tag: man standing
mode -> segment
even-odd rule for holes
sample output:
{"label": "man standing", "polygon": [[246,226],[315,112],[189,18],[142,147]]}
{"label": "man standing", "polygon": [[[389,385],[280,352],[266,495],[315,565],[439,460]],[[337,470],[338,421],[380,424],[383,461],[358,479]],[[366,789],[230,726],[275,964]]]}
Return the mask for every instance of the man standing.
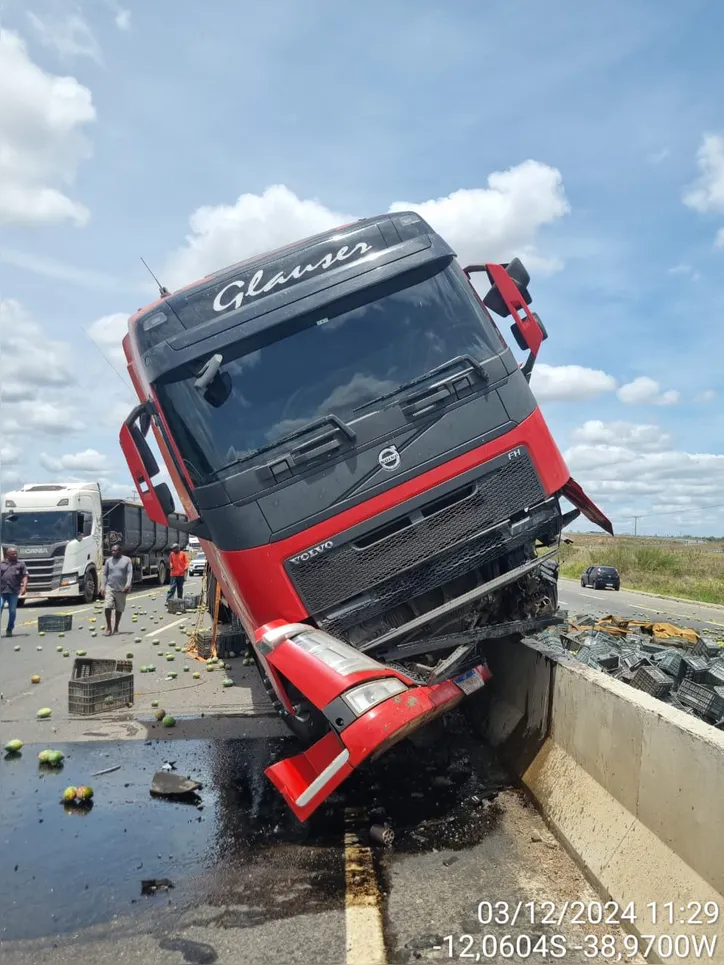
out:
{"label": "man standing", "polygon": [[12,546],[7,548],[5,560],[0,561],[0,616],[6,604],[8,609],[8,625],[5,633],[6,637],[12,637],[15,624],[18,599],[26,594],[28,579],[28,572],[25,563],[19,560],[16,547]]}
{"label": "man standing", "polygon": [[[111,549],[111,555],[105,562],[103,569],[102,584],[99,591],[99,596],[104,597],[106,624],[105,637],[118,632],[121,616],[125,608],[127,595],[131,588],[133,576],[133,565],[130,558],[123,555],[120,544],[115,544]],[[113,630],[111,626],[111,614],[115,609],[115,624]]]}
{"label": "man standing", "polygon": [[189,559],[186,553],[180,550],[179,544],[175,543],[172,547],[169,559],[170,565],[170,582],[169,589],[166,600],[167,604],[172,599],[175,591],[178,599],[182,599],[185,578],[189,565]]}

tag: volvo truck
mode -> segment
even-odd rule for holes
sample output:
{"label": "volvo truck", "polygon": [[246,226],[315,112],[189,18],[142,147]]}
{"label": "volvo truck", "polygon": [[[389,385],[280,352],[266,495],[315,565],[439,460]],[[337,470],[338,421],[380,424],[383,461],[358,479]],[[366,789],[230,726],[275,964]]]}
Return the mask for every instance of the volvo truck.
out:
{"label": "volvo truck", "polygon": [[[163,523],[175,509],[170,486],[154,480],[160,470],[147,439],[152,431],[189,521],[183,525],[201,542],[222,596],[223,610],[246,631],[271,700],[302,745],[299,753],[271,765],[265,772],[300,820],[305,821],[350,773],[483,688],[489,678],[486,650],[557,621],[557,547],[563,529],[581,513],[610,533],[612,524],[572,479],[528,384],[546,329],[530,308],[529,275],[520,261],[461,266],[452,247],[414,210],[359,220],[221,270],[172,294],[162,287],[157,301],[133,314],[122,345],[139,402],[121,428],[120,443],[149,517]],[[514,341],[525,356],[519,364],[492,316],[510,320]]]}
{"label": "volvo truck", "polygon": [[120,543],[124,553],[133,560],[135,583],[153,577],[163,584],[169,581],[169,553],[174,541],[185,547],[189,536],[175,527],[177,522],[186,520],[185,516],[172,516],[162,524],[152,522],[140,503],[103,497],[100,482],[27,483],[21,490],[6,493],[2,500],[1,535],[3,549],[10,545],[17,546],[19,558],[25,562],[29,576],[26,595],[18,602],[43,598],[90,602],[97,598],[103,564],[113,544]]}

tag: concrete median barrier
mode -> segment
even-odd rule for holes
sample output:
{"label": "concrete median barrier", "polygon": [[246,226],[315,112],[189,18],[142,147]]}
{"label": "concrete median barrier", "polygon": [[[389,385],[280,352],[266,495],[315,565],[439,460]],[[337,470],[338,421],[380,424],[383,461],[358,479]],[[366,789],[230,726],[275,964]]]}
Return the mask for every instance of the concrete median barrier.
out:
{"label": "concrete median barrier", "polygon": [[[488,660],[495,679],[488,692],[484,726],[487,739],[522,780],[559,838],[610,900],[635,911],[637,921],[624,923],[640,934],[655,936],[649,960],[655,961],[668,947],[667,935],[679,940],[676,961],[724,961],[724,732],[561,654],[553,654],[537,643],[528,642],[495,648]],[[702,954],[690,940],[715,936],[718,945],[713,956]]]}

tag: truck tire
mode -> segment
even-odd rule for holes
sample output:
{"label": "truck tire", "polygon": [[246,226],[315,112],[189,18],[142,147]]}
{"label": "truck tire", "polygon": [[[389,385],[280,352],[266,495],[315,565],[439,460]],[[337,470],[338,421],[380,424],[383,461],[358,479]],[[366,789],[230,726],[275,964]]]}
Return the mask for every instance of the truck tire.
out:
{"label": "truck tire", "polygon": [[158,564],[157,575],[159,585],[165,585],[169,583],[169,569],[165,560],[161,559]]}
{"label": "truck tire", "polygon": [[254,652],[254,659],[264,687],[269,699],[280,718],[288,729],[305,747],[309,747],[323,737],[329,729],[328,722],[322,713],[313,705],[307,701],[303,697],[289,682],[285,681],[290,699],[295,707],[295,715],[290,715],[284,708],[278,698],[271,682]]}
{"label": "truck tire", "polygon": [[81,601],[87,604],[93,603],[97,597],[98,591],[98,584],[97,575],[95,569],[91,568],[86,571],[84,581],[83,592],[81,596]]}

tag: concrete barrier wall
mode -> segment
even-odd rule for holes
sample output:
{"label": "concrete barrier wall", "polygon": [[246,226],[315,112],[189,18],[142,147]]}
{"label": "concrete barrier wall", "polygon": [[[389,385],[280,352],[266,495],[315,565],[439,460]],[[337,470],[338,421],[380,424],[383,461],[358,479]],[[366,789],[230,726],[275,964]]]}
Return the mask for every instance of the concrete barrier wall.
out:
{"label": "concrete barrier wall", "polygon": [[[718,948],[711,961],[724,961],[724,733],[565,655],[549,654],[541,645],[525,644],[496,647],[489,660],[494,679],[490,686],[485,736],[523,781],[558,836],[603,891],[622,906],[633,903],[638,917],[636,931],[645,935],[717,936]],[[687,923],[699,902],[716,901],[720,918],[714,925]],[[692,951],[690,957],[677,957],[677,961],[708,960]],[[658,902],[657,922],[648,903]]]}

